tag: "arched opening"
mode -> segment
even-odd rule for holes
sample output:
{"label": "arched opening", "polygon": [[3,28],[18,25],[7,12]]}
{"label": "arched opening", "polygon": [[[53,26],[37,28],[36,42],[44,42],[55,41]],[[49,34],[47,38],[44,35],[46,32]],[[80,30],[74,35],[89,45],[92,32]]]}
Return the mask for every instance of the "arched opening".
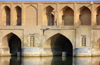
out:
{"label": "arched opening", "polygon": [[71,8],[66,6],[67,7],[64,7],[61,11],[59,15],[60,15],[60,20],[62,21],[62,25],[74,25],[74,12]]}
{"label": "arched opening", "polygon": [[97,24],[98,25],[100,25],[100,5],[97,9],[96,13],[97,12],[96,18]]}
{"label": "arched opening", "polygon": [[10,8],[7,6],[6,5],[3,9],[2,16],[3,16],[2,21],[3,19],[3,24],[6,25],[10,25]]}
{"label": "arched opening", "polygon": [[81,25],[91,25],[91,12],[87,7],[83,6],[80,10],[80,13],[79,18],[81,22]]}
{"label": "arched opening", "polygon": [[[54,25],[54,18],[55,12],[53,10],[55,9],[50,6],[49,6],[44,9],[43,18],[43,25],[46,25],[50,26]],[[46,23],[47,23],[48,24],[46,24]]]}
{"label": "arched opening", "polygon": [[21,52],[21,42],[19,38],[15,35],[14,34],[10,37],[9,42],[10,53],[13,55],[17,55],[17,52]]}
{"label": "arched opening", "polygon": [[58,33],[58,34],[55,35],[51,37],[46,41],[46,45],[43,47],[48,47],[46,48],[51,47],[52,52],[53,56],[58,56],[56,55],[62,56],[62,53],[65,52],[66,56],[72,56],[73,54],[73,48],[72,44],[69,39],[64,36],[63,35]]}
{"label": "arched opening", "polygon": [[3,44],[8,45],[9,49],[9,53],[10,52],[12,56],[21,56],[21,42],[20,38],[16,35],[12,33],[11,33],[7,35],[3,38]]}
{"label": "arched opening", "polygon": [[15,24],[17,25],[21,25],[21,8],[18,6],[16,6],[15,9]]}

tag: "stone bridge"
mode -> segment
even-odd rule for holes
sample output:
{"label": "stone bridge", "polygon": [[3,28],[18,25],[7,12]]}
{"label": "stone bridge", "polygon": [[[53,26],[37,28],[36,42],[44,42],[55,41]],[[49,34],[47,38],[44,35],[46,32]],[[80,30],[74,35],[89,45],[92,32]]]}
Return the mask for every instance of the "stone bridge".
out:
{"label": "stone bridge", "polygon": [[95,2],[87,1],[1,1],[0,4],[0,46],[0,56],[9,56],[13,55],[20,56],[18,55],[27,56],[53,56],[58,55],[62,56],[63,51],[64,52],[66,53],[65,56],[96,56],[100,55],[100,1],[93,1]]}

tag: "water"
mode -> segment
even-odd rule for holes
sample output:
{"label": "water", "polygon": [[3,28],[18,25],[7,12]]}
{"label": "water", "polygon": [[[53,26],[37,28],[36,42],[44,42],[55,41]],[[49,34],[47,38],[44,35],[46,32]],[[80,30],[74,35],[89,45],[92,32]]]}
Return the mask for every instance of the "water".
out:
{"label": "water", "polygon": [[24,58],[16,57],[0,57],[0,65],[100,65],[100,57],[22,57]]}

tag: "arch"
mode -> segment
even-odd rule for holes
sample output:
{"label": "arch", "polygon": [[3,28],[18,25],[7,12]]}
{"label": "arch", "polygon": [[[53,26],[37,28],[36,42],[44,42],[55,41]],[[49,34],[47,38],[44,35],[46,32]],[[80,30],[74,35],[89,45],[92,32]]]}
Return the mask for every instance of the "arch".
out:
{"label": "arch", "polygon": [[67,7],[74,11],[70,6],[64,6],[60,11]]}
{"label": "arch", "polygon": [[90,9],[85,6],[84,6],[80,8],[80,12],[79,19],[81,23],[81,25],[91,25],[91,13]]}
{"label": "arch", "polygon": [[61,9],[60,14],[59,12],[60,25],[74,25],[74,13],[73,9],[67,6],[65,6],[65,7]]}
{"label": "arch", "polygon": [[54,9],[55,8],[51,5],[47,5],[49,6],[45,6],[43,10],[44,10],[48,7],[50,7]]}
{"label": "arch", "polygon": [[6,7],[10,8],[11,10],[10,6],[6,5],[2,7],[2,9]]}
{"label": "arch", "polygon": [[3,25],[10,25],[10,8],[7,6],[5,6],[2,10],[2,17]]}
{"label": "arch", "polygon": [[26,7],[26,9],[31,6],[35,8],[37,11],[37,8],[31,4],[30,5]]}
{"label": "arch", "polygon": [[85,5],[83,7],[82,5],[79,9],[86,7],[87,8],[91,11],[91,9]]}
{"label": "arch", "polygon": [[25,10],[25,25],[37,25],[37,9],[33,6],[32,5],[28,6]]}
{"label": "arch", "polygon": [[100,6],[96,8],[96,21],[97,25],[100,25]]}
{"label": "arch", "polygon": [[66,52],[67,54],[65,55],[69,55],[72,56],[73,54],[73,46],[70,40],[63,35],[59,33],[56,34],[52,36],[48,39],[46,41],[44,45],[43,44],[44,49],[47,48],[51,48],[52,52],[53,57],[55,55],[62,55],[62,52]]}
{"label": "arch", "polygon": [[18,36],[19,39],[21,39],[19,35],[14,32],[9,32],[8,34],[4,35],[4,37],[10,35],[10,34],[14,34],[14,35]]}
{"label": "arch", "polygon": [[21,20],[22,16],[22,9],[18,6],[17,5],[14,9],[14,25],[21,25],[22,24]]}
{"label": "arch", "polygon": [[15,8],[18,7],[22,9],[21,6],[17,5],[13,8]]}
{"label": "arch", "polygon": [[43,25],[47,25],[51,26],[54,25],[54,20],[55,12],[53,10],[55,9],[49,5],[49,6],[46,7],[43,11]]}
{"label": "arch", "polygon": [[9,51],[11,54],[12,55],[17,55],[17,54],[19,51],[21,56],[21,41],[19,37],[15,34],[14,33],[10,33],[5,36],[4,37],[2,41],[4,43],[1,45],[6,46],[8,46],[9,50]]}

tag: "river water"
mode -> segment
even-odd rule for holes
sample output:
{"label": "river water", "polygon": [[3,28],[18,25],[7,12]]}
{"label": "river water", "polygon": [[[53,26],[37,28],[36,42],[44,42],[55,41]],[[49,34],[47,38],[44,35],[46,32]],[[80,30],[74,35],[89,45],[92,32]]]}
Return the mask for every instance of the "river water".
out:
{"label": "river water", "polygon": [[20,57],[22,58],[18,57],[0,57],[0,65],[100,65],[100,57]]}

